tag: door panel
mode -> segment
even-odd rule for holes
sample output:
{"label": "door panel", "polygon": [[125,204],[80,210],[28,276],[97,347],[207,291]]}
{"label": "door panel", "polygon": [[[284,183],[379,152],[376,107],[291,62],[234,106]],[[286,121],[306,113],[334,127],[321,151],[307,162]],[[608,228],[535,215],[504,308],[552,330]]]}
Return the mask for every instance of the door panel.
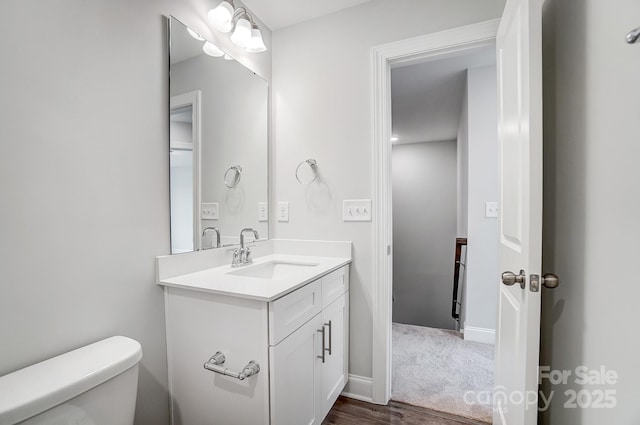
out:
{"label": "door panel", "polygon": [[[322,312],[322,322],[325,326],[326,332],[325,341],[326,348],[331,347],[331,352],[325,352],[325,362],[322,366],[322,418],[324,418],[334,404],[347,382],[347,363],[348,359],[345,359],[346,350],[348,345],[346,338],[345,325],[348,319],[348,292],[347,292]],[[331,332],[327,331],[330,323]]]}
{"label": "door panel", "polygon": [[496,386],[494,423],[504,425],[535,425],[537,421],[537,401],[540,311],[540,294],[529,289],[529,275],[541,273],[542,191],[542,94],[541,5],[538,0],[507,0],[497,38],[499,119],[498,127],[501,155],[500,165],[501,170],[500,266],[502,271],[510,271],[517,274],[523,269],[527,277],[524,287],[517,283],[510,286],[499,284],[498,328],[496,346]]}
{"label": "door panel", "polygon": [[271,423],[281,425],[319,425],[321,421],[320,417],[321,405],[317,389],[320,384],[321,360],[317,358],[321,353],[321,339],[318,331],[321,327],[321,315],[317,315],[277,345],[270,348],[271,407]]}

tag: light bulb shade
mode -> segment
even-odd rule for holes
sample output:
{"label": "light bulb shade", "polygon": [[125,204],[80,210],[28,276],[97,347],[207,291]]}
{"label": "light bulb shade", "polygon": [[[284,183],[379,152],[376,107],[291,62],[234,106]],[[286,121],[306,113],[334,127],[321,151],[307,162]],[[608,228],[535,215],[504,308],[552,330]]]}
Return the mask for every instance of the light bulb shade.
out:
{"label": "light bulb shade", "polygon": [[205,42],[202,48],[204,52],[205,53],[210,56],[215,57],[220,57],[224,56],[224,52],[215,45],[207,41],[208,42]]}
{"label": "light bulb shade", "polygon": [[216,8],[212,9],[208,12],[208,18],[210,23],[218,30],[222,32],[227,33],[233,28],[232,19],[234,12],[234,8],[230,3],[226,1],[222,1]]}
{"label": "light bulb shade", "polygon": [[190,28],[187,28],[188,33],[195,39],[199,41],[203,41],[206,39],[199,34]]}
{"label": "light bulb shade", "polygon": [[258,28],[254,26],[251,32],[251,37],[248,44],[247,43],[246,51],[250,53],[263,52],[267,50],[263,40],[261,32]]}
{"label": "light bulb shade", "polygon": [[234,60],[234,58],[227,54],[224,54],[224,59],[228,61],[230,61]]}
{"label": "light bulb shade", "polygon": [[233,43],[242,48],[246,48],[251,38],[251,23],[246,19],[242,18],[237,21],[234,32],[230,37]]}

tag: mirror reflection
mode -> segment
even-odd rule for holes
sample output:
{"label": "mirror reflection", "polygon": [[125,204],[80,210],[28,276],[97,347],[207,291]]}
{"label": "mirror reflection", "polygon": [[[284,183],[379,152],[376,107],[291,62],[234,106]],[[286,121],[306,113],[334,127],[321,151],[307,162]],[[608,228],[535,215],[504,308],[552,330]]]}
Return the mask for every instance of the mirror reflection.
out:
{"label": "mirror reflection", "polygon": [[170,183],[171,215],[171,248],[172,254],[239,244],[240,231],[247,226],[256,229],[261,239],[267,238],[268,158],[268,86],[264,80],[227,55],[215,57],[205,53],[207,43],[172,16],[170,20]]}

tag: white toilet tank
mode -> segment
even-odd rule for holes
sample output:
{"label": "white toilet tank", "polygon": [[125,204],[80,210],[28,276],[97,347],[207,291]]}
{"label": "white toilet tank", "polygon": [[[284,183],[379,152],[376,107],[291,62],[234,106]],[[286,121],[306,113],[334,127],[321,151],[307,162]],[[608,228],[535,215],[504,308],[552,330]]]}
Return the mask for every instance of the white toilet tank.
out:
{"label": "white toilet tank", "polygon": [[141,346],[136,340],[122,336],[114,336],[0,377],[0,425],[133,425],[138,379],[138,364],[142,356]]}

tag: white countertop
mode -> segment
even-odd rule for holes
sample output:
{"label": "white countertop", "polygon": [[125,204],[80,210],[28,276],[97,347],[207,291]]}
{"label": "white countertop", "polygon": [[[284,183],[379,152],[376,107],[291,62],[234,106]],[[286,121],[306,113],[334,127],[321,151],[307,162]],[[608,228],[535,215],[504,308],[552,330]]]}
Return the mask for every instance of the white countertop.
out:
{"label": "white countertop", "polygon": [[[269,302],[277,299],[314,280],[351,262],[351,258],[307,256],[280,254],[275,254],[254,258],[253,264],[240,267],[222,266],[159,280],[160,285],[180,288]],[[280,279],[267,279],[229,274],[243,269],[272,261],[299,263],[312,263],[318,265],[303,269]]]}

